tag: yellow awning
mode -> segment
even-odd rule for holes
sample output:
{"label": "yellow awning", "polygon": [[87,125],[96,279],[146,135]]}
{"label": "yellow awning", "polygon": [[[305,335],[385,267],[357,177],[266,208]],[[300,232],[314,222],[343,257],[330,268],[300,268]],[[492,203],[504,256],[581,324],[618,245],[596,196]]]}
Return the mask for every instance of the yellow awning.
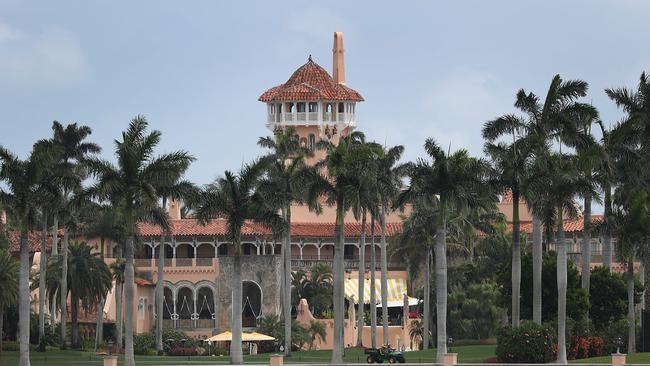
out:
{"label": "yellow awning", "polygon": [[[387,306],[403,306],[403,297],[407,292],[406,279],[387,279]],[[345,279],[345,297],[357,303],[359,302],[358,279]],[[365,279],[364,286],[364,290],[363,303],[368,304],[370,303],[370,293],[371,295],[370,279]],[[376,300],[378,304],[381,303],[381,283],[380,279],[375,279],[375,290]],[[409,305],[413,305],[417,304],[417,299],[409,297]]]}
{"label": "yellow awning", "polygon": [[[264,341],[268,341],[275,340],[275,338],[267,335],[255,332],[250,333],[242,332],[242,342]],[[206,339],[204,341],[213,342],[219,342],[232,341],[232,334],[230,331],[226,331]]]}

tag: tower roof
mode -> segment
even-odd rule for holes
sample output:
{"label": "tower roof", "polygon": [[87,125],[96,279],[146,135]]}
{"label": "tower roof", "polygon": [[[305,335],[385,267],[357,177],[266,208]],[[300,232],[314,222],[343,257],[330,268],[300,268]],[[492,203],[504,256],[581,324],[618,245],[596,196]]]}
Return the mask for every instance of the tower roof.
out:
{"label": "tower roof", "polygon": [[356,91],[342,84],[335,82],[328,72],[312,60],[310,55],[308,62],[297,69],[285,83],[274,87],[266,91],[260,96],[258,100],[263,102],[280,101],[312,100],[358,101],[364,101],[363,97]]}

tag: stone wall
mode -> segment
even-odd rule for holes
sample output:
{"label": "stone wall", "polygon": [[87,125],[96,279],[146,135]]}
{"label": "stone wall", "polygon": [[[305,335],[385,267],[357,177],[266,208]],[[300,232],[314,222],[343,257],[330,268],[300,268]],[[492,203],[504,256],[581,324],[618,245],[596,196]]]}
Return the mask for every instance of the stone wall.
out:
{"label": "stone wall", "polygon": [[[242,281],[251,281],[256,283],[261,288],[262,296],[261,316],[271,314],[275,314],[279,315],[281,311],[281,285],[282,263],[280,255],[271,255],[257,256],[241,256],[242,270]],[[219,257],[219,271],[216,279],[217,293],[217,331],[227,330],[231,328],[231,307],[232,277],[233,257]]]}

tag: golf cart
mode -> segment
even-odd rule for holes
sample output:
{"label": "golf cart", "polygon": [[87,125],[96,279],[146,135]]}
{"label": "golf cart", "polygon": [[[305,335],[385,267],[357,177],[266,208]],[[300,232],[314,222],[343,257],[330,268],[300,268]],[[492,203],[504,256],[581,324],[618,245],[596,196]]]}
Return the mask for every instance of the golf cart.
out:
{"label": "golf cart", "polygon": [[373,348],[366,348],[363,353],[368,355],[366,359],[367,363],[381,363],[385,362],[394,363],[404,363],[405,359],[402,352],[396,350],[391,348],[390,345],[385,345],[377,349]]}

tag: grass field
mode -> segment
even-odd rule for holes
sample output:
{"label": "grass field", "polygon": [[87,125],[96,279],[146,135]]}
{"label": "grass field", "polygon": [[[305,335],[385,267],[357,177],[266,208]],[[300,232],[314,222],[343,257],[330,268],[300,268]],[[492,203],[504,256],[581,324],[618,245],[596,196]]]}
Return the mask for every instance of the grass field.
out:
{"label": "grass field", "polygon": [[[96,366],[102,365],[102,357],[88,352],[70,351],[53,351],[45,353],[31,352],[31,366],[79,366],[83,365]],[[228,364],[228,357],[189,357],[153,356],[136,356],[137,365],[146,366],[197,365],[209,365]],[[453,347],[452,351],[458,354],[458,363],[481,363],[494,357],[495,345],[477,345],[475,346],[463,346]],[[330,358],[330,351],[304,351],[295,353],[291,358],[285,359],[285,363],[308,363],[321,364],[328,363]],[[408,363],[434,363],[435,355],[434,350],[425,351],[407,352],[405,356]],[[361,349],[346,349],[345,363],[364,363],[365,357]],[[0,357],[0,366],[13,366],[18,364],[18,352],[4,352]],[[650,364],[650,353],[639,353],[627,357],[627,364]],[[571,361],[571,363],[586,364],[611,364],[611,356],[595,358]],[[245,364],[269,364],[269,354],[253,356],[245,356]]]}
{"label": "grass field", "polygon": [[[84,365],[95,366],[102,365],[102,357],[86,352],[67,350],[69,351],[54,351],[43,353],[31,351],[31,366],[71,366]],[[147,356],[136,356],[137,365],[154,366],[181,365],[203,365],[226,364],[230,361],[227,357],[197,357]],[[494,356],[495,345],[478,345],[476,346],[463,346],[453,347],[452,351],[459,354],[459,362],[468,363],[478,363]],[[328,363],[330,359],[330,351],[304,351],[294,353],[292,357],[285,359],[284,363],[312,363],[319,364]],[[405,355],[407,362],[421,363],[425,362],[430,363],[435,361],[435,350],[408,352]],[[346,349],[345,363],[365,363],[365,358],[362,349]],[[18,364],[18,352],[5,352],[0,357],[0,365],[12,366]],[[245,356],[245,363],[252,364],[269,364],[269,354],[262,354],[254,356]]]}

